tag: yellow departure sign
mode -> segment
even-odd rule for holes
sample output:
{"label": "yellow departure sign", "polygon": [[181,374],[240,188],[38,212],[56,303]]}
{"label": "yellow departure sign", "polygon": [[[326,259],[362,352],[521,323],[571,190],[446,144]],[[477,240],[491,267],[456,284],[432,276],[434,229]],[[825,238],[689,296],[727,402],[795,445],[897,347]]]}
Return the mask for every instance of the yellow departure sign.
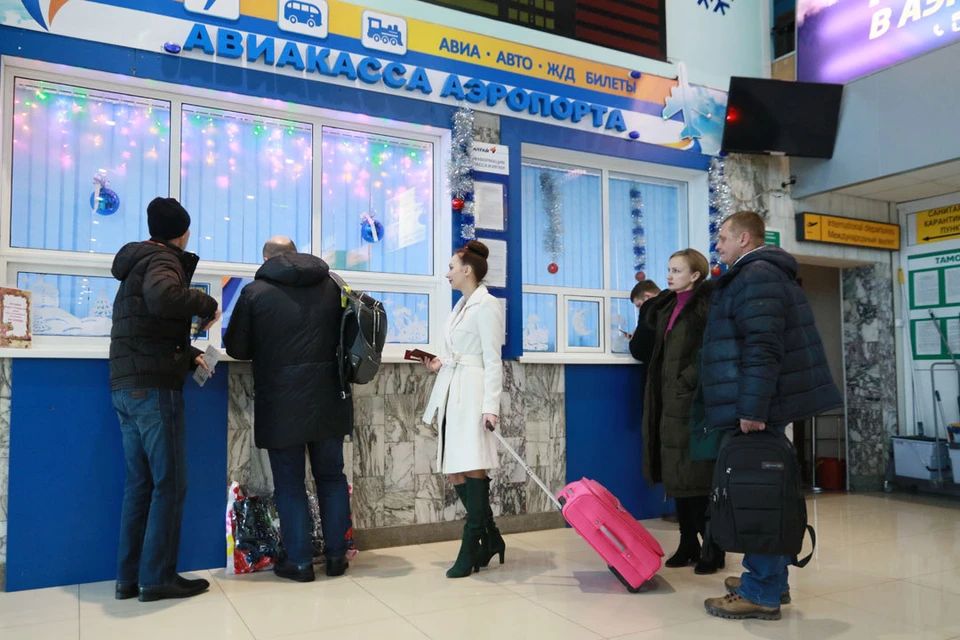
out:
{"label": "yellow departure sign", "polygon": [[898,225],[812,213],[802,213],[797,215],[797,238],[802,241],[826,243],[896,251],[900,249],[900,229]]}

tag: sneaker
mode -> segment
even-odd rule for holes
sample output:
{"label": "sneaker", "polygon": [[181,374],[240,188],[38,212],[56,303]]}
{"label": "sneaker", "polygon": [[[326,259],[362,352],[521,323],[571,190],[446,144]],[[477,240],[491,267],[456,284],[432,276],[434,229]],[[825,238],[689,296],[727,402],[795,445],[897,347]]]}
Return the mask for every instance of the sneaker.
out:
{"label": "sneaker", "polygon": [[723,597],[707,599],[704,604],[708,614],[720,618],[734,620],[755,619],[775,621],[781,619],[780,607],[772,608],[759,605],[744,599],[736,593],[732,593]]}
{"label": "sneaker", "polygon": [[[741,578],[737,577],[727,577],[724,583],[728,593],[734,593],[738,591],[741,585]],[[781,593],[780,601],[781,605],[787,605],[791,603],[791,597],[789,588]]]}

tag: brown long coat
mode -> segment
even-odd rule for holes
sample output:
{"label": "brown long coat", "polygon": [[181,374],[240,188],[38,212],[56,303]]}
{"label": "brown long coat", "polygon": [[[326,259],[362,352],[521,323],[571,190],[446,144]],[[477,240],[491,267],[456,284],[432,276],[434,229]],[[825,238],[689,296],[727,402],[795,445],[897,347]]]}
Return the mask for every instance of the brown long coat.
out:
{"label": "brown long coat", "polygon": [[653,305],[646,317],[649,325],[655,329],[653,350],[649,365],[645,389],[642,432],[643,440],[643,471],[645,478],[650,485],[662,482],[669,497],[678,498],[708,495],[712,484],[713,462],[692,461],[690,455],[690,409],[699,380],[697,356],[701,347],[708,311],[709,302],[714,286],[711,280],[698,286],[678,316],[670,333],[665,335],[669,320],[677,302],[677,295],[669,289],[645,304]]}

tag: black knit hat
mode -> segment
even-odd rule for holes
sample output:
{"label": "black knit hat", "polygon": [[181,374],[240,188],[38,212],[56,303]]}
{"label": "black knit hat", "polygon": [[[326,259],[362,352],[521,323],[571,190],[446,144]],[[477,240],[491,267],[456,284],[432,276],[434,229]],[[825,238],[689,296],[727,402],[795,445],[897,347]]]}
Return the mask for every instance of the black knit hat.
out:
{"label": "black knit hat", "polygon": [[151,201],[147,208],[148,228],[152,238],[165,241],[181,237],[186,233],[190,226],[191,220],[189,214],[175,198],[164,198],[158,197]]}

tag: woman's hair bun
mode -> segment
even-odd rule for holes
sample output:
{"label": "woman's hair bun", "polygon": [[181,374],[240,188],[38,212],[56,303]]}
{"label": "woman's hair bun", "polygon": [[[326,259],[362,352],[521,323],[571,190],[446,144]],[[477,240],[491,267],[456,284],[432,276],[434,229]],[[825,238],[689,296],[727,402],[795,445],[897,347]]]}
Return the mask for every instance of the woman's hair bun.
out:
{"label": "woman's hair bun", "polygon": [[485,260],[489,257],[489,248],[480,241],[472,240],[467,243],[465,248],[466,250],[479,256]]}

